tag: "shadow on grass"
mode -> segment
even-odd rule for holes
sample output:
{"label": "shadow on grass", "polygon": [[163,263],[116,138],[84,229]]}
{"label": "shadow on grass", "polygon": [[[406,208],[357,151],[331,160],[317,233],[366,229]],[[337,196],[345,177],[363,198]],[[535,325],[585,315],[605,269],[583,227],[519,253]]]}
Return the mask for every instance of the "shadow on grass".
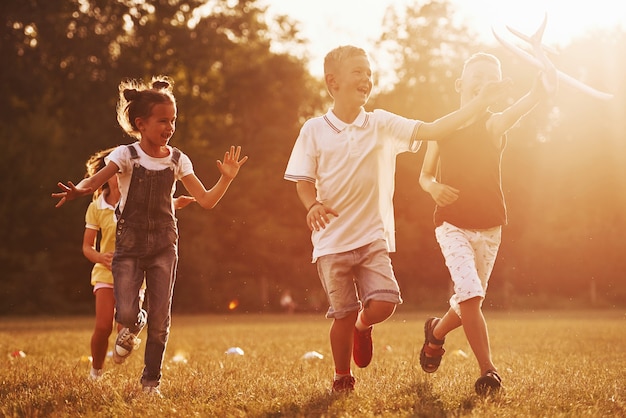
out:
{"label": "shadow on grass", "polygon": [[266,418],[291,417],[312,417],[329,416],[329,410],[334,403],[339,402],[349,402],[350,396],[349,394],[335,394],[328,392],[319,393],[311,398],[306,403],[302,404],[291,402],[282,405],[280,411],[269,412],[259,415]]}
{"label": "shadow on grass", "polygon": [[478,406],[486,402],[496,404],[502,402],[504,392],[494,393],[480,397],[474,393],[469,393],[459,399],[459,402],[455,408],[446,407],[439,394],[434,392],[432,386],[429,382],[418,382],[413,385],[411,390],[416,396],[416,400],[413,412],[412,417],[439,417],[462,416],[471,415],[473,410]]}
{"label": "shadow on grass", "polygon": [[[463,399],[456,410],[447,409],[439,394],[433,391],[432,385],[428,382],[421,381],[404,387],[393,399],[389,399],[383,410],[374,410],[369,412],[378,415],[392,414],[406,415],[412,417],[437,418],[446,418],[452,416],[461,416],[470,414],[479,399],[474,395],[469,395]],[[305,404],[295,403],[289,403],[281,405],[280,411],[266,412],[258,416],[268,418],[291,417],[317,417],[324,416],[328,417],[350,415],[350,411],[360,411],[357,405],[361,399],[358,392],[351,394],[334,394],[325,392],[312,397]]]}
{"label": "shadow on grass", "polygon": [[439,393],[434,391],[431,383],[426,381],[421,382],[416,382],[408,387],[404,392],[407,397],[414,396],[415,400],[412,412],[411,417],[433,417],[437,418],[441,417],[460,416],[470,415],[478,403],[488,400],[496,400],[500,398],[497,395],[481,398],[472,393],[461,398],[457,408],[446,407]]}
{"label": "shadow on grass", "polygon": [[438,393],[434,392],[431,382],[421,381],[408,386],[405,392],[406,396],[414,396],[415,401],[413,405],[412,417],[431,417],[436,418],[441,417],[445,417],[449,415],[446,411],[445,406]]}

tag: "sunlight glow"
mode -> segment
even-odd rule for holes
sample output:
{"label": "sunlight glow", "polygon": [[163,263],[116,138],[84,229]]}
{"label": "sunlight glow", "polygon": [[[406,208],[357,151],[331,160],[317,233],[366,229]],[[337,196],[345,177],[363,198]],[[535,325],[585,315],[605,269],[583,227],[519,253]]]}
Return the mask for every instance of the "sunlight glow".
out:
{"label": "sunlight glow", "polygon": [[[507,25],[531,35],[539,26],[547,12],[548,22],[544,37],[544,43],[553,46],[562,46],[583,35],[591,29],[613,27],[626,27],[626,14],[617,12],[615,0],[594,0],[593,4],[572,2],[571,0],[529,0],[514,2],[495,0],[449,0],[455,15],[455,20],[467,25],[486,43],[496,44],[491,31],[492,26],[500,32]],[[424,1],[408,0],[319,0],[315,2],[303,2],[291,0],[262,0],[268,7],[268,16],[285,15],[302,23],[299,27],[302,36],[310,41],[310,45],[302,51],[289,51],[307,55],[310,61],[310,72],[319,76],[322,72],[323,55],[331,49],[342,44],[351,44],[369,49],[380,36],[382,32],[381,24],[386,10],[390,5],[400,11],[412,4],[422,5]]]}
{"label": "sunlight glow", "polygon": [[[558,45],[562,46],[569,43],[574,39],[583,36],[588,30],[626,24],[626,14],[616,13],[615,4],[612,0],[597,0],[592,3],[577,3],[566,0],[529,0],[517,3],[504,2],[496,0],[474,0],[466,2],[456,0],[459,6],[459,12],[468,17],[468,23],[482,33],[492,27],[503,27],[507,25],[519,30],[524,33],[532,34],[541,24],[546,13],[548,17],[548,22],[544,36],[545,43]],[[487,31],[487,40],[494,40]]]}

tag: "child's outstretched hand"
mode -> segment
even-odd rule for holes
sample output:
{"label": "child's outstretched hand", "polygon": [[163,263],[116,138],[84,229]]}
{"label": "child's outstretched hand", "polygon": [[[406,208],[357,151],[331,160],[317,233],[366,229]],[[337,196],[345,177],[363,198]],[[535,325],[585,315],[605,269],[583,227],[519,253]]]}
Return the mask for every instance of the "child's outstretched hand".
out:
{"label": "child's outstretched hand", "polygon": [[197,201],[194,197],[186,195],[181,195],[175,198],[174,199],[174,209],[177,210],[182,209],[189,205],[191,203]]}
{"label": "child's outstretched hand", "polygon": [[484,85],[479,93],[478,98],[483,101],[487,104],[491,104],[495,103],[509,93],[513,83],[510,78],[506,78],[499,81],[491,81]]}
{"label": "child's outstretched hand", "polygon": [[217,160],[217,166],[221,174],[225,177],[232,180],[236,177],[241,166],[247,161],[248,157],[246,155],[240,159],[241,150],[241,146],[236,146],[238,147],[231,146],[229,151],[225,153],[223,162]]}
{"label": "child's outstretched hand", "polygon": [[52,193],[52,198],[60,198],[59,202],[54,206],[58,208],[68,201],[73,200],[79,197],[92,193],[93,191],[89,189],[84,188],[80,188],[76,186],[70,181],[68,181],[68,186],[60,182],[56,184],[63,191],[56,193]]}
{"label": "child's outstretched hand", "polygon": [[531,96],[537,101],[543,100],[547,98],[552,97],[557,93],[558,87],[558,76],[554,67],[551,67],[540,71],[535,78],[530,92]]}

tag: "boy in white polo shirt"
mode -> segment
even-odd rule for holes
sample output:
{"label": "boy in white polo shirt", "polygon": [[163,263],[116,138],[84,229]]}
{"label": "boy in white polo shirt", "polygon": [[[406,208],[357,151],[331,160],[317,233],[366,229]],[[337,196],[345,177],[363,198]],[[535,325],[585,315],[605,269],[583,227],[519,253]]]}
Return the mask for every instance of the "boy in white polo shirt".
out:
{"label": "boy in white polo shirt", "polygon": [[395,235],[393,201],[396,155],[402,152],[417,152],[423,140],[435,140],[447,136],[476,114],[483,111],[506,91],[509,81],[491,82],[469,105],[431,123],[408,119],[383,110],[367,112],[363,109],[372,90],[372,72],[367,54],[363,49],[352,46],[341,46],[329,52],[325,58],[324,71],[327,88],[334,100],[333,108],[323,116],[313,118],[305,122],[296,141],[284,175],[285,179],[296,182],[298,196],[307,210],[306,222],[312,232],[313,258],[330,306],[326,316],[334,320],[329,334],[335,369],[335,376],[332,388],[333,392],[351,392],[355,382],[351,372],[352,355],[357,366],[366,367],[372,359],[372,325],[387,320],[402,301],[399,288],[392,269],[389,252],[395,251]]}

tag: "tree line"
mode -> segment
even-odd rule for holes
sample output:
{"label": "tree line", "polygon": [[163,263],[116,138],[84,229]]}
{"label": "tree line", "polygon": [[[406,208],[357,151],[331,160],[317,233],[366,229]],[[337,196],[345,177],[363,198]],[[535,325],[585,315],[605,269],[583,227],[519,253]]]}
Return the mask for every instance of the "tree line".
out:
{"label": "tree line", "polygon": [[[326,305],[310,256],[311,243],[294,185],[281,177],[302,121],[325,111],[330,102],[323,83],[308,72],[306,58],[278,50],[306,50],[295,21],[284,15],[268,23],[264,7],[255,1],[214,1],[209,11],[204,0],[150,0],[140,3],[117,0],[5,0],[0,6],[3,23],[0,53],[4,58],[0,87],[4,101],[0,124],[4,147],[0,157],[2,195],[0,224],[5,238],[0,245],[0,314],[91,313],[90,265],[80,252],[87,198],[56,209],[50,196],[59,181],[76,181],[84,175],[84,163],[94,151],[129,142],[114,119],[118,83],[125,78],[149,79],[154,74],[167,74],[174,80],[179,112],[176,132],[171,143],[191,156],[196,173],[208,185],[218,178],[215,162],[231,144],[240,144],[250,159],[218,207],[208,212],[193,205],[179,212],[180,262],[173,309],[186,312],[222,312],[234,306],[243,311],[279,310],[279,295],[289,288],[301,309],[324,310]],[[502,168],[510,218],[492,283],[493,306],[504,307],[542,306],[555,303],[609,306],[626,305],[625,263],[621,243],[625,228],[626,193],[624,126],[626,79],[623,56],[614,52],[626,49],[624,30],[608,28],[571,42],[554,60],[558,67],[616,95],[611,102],[599,102],[564,86],[554,100],[539,107],[510,133]],[[410,4],[404,15],[387,14],[384,23],[387,30],[371,53],[373,60],[383,55],[393,61],[390,85],[380,86],[366,108],[382,107],[406,116],[431,121],[458,106],[453,84],[467,55],[480,49],[495,53],[502,61],[504,74],[516,81],[511,101],[528,90],[536,73],[497,46],[479,45],[468,28],[453,22],[451,5],[444,0]],[[419,307],[445,303],[449,280],[433,235],[432,201],[417,185],[423,152],[399,157],[395,198],[398,245],[393,261],[406,305]]]}

